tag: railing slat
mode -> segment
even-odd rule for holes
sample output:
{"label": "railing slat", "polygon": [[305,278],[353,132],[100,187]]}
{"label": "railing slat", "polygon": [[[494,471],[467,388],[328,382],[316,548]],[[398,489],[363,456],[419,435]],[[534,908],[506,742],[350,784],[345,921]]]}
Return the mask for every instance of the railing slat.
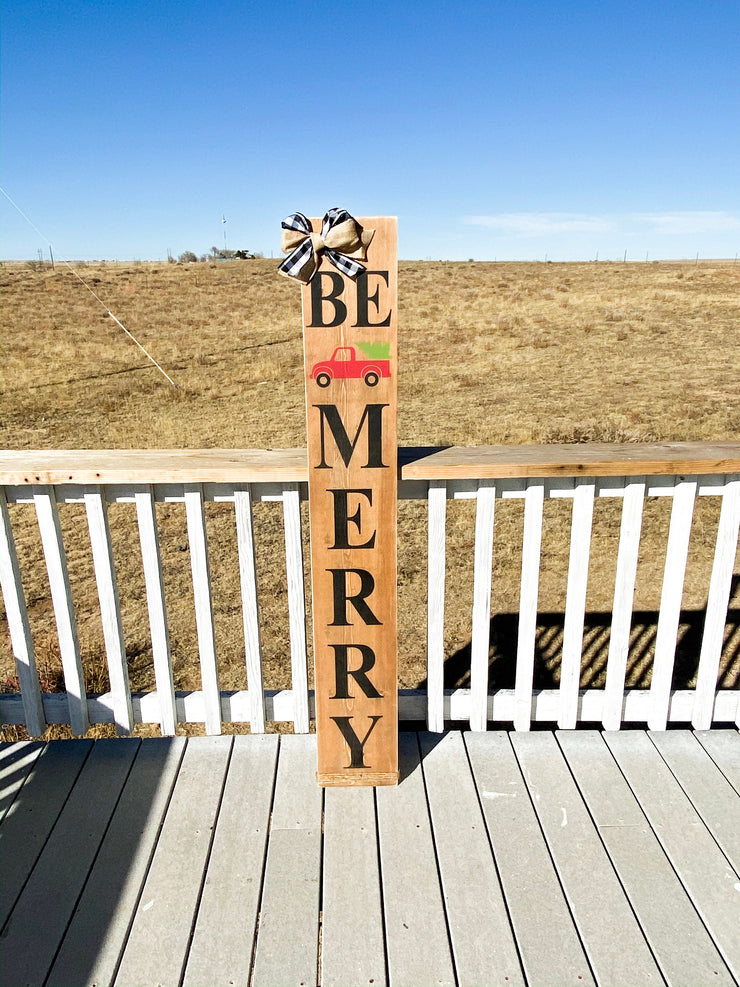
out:
{"label": "railing slat", "polygon": [[202,685],[206,701],[205,720],[206,733],[210,735],[221,734],[221,719],[220,698],[208,554],[206,524],[201,484],[185,484],[185,505],[193,584],[195,612]]}
{"label": "railing slat", "polygon": [[709,729],[712,722],[715,696],[731,587],[734,563],[740,528],[740,480],[736,479],[727,484],[723,496],[707,605],[705,625],[701,649],[692,722],[694,729],[701,730]]}
{"label": "railing slat", "polygon": [[136,492],[135,498],[145,580],[148,611],[152,642],[153,659],[158,698],[161,731],[163,735],[175,735],[177,720],[174,687],[159,544],[153,492],[151,486]]}
{"label": "railing slat", "polygon": [[111,690],[114,699],[115,719],[117,734],[129,734],[133,727],[133,716],[127,663],[111,540],[106,503],[100,487],[87,491],[84,495],[101,616]]}
{"label": "railing slat", "polygon": [[294,700],[294,733],[307,733],[309,729],[305,596],[300,506],[300,493],[298,484],[286,483],[284,489],[283,502],[289,615],[292,685]]}
{"label": "railing slat", "polygon": [[623,503],[614,597],[605,689],[603,725],[606,730],[618,730],[623,717],[624,688],[629,648],[632,614],[642,523],[646,484],[643,477],[627,483]]}
{"label": "railing slat", "polygon": [[428,622],[427,645],[427,726],[429,731],[441,733],[444,729],[444,619],[446,560],[446,503],[447,495],[446,482],[432,480],[429,485],[428,496]]}
{"label": "railing slat", "polygon": [[0,512],[2,519],[0,541],[0,581],[23,703],[26,726],[30,736],[40,736],[44,733],[46,726],[35,658],[35,654],[18,559],[4,489],[0,486]]}
{"label": "railing slat", "polygon": [[527,481],[525,493],[525,508],[522,550],[522,563],[516,669],[514,725],[517,730],[530,730],[533,700],[533,681],[542,533],[545,488],[543,480]]}
{"label": "railing slat", "polygon": [[481,480],[478,485],[476,522],[471,653],[471,696],[470,725],[472,730],[483,731],[487,730],[488,710],[489,646],[490,640],[492,564],[496,486],[493,480]]}
{"label": "railing slat", "polygon": [[572,729],[577,721],[587,586],[595,490],[595,480],[579,478],[576,482],[573,499],[571,536],[563,638],[558,725],[562,729]]}
{"label": "railing slat", "polygon": [[651,703],[648,719],[649,729],[664,730],[667,723],[679,623],[689,543],[697,486],[696,479],[684,479],[677,482],[674,490],[668,538],[663,584],[659,612],[650,692]]}
{"label": "railing slat", "polygon": [[245,485],[234,489],[235,511],[240,577],[247,677],[250,702],[250,725],[252,733],[263,733],[265,729],[265,711],[262,668],[256,569],[250,487]]}
{"label": "railing slat", "polygon": [[[740,444],[730,444],[722,461],[698,447],[680,465],[696,462],[710,471],[679,470],[678,447],[655,448],[668,459],[647,462],[642,451],[603,449],[603,459],[581,462],[581,449],[538,451],[550,464],[546,472],[537,472],[529,451],[504,451],[457,450],[451,460],[421,455],[399,495],[428,502],[428,600],[426,693],[402,697],[401,715],[426,716],[429,730],[440,731],[449,719],[469,719],[472,729],[485,730],[490,720],[513,721],[516,730],[553,718],[565,729],[582,720],[600,720],[606,729],[619,729],[621,723],[646,722],[654,729],[689,720],[699,729],[740,716],[737,690],[717,689],[740,518],[740,483],[736,459]],[[196,471],[190,470],[189,453],[173,452],[167,472],[150,456],[151,481],[139,471],[133,480],[126,474],[132,460],[110,452],[99,473],[92,452],[83,477],[65,452],[52,473],[24,470],[22,478],[0,493],[3,532],[0,538],[0,574],[21,694],[0,696],[3,719],[41,733],[47,723],[70,723],[80,733],[88,723],[115,723],[119,732],[129,731],[133,723],[159,721],[165,733],[174,733],[178,722],[205,722],[209,732],[218,732],[222,722],[250,722],[253,732],[264,731],[267,720],[293,720],[295,732],[307,731],[315,700],[308,690],[305,597],[300,506],[306,484],[296,474],[260,473],[260,456],[251,454],[233,468],[229,457],[198,460]],[[263,688],[252,500],[283,501],[291,654],[292,688],[275,694]],[[235,503],[248,688],[238,694],[219,691],[204,501]],[[201,691],[174,693],[156,510],[157,501],[186,504],[202,679]],[[446,588],[446,498],[477,498],[470,689],[444,690],[444,615]],[[525,500],[515,688],[488,691],[495,499],[501,497]],[[574,500],[560,689],[533,690],[544,500],[550,497]],[[157,687],[148,694],[131,695],[108,519],[109,502],[136,503]],[[580,690],[580,682],[594,497],[624,497],[605,688]],[[10,519],[7,504],[36,504],[68,692],[41,696],[34,660],[34,648]],[[633,615],[635,583],[645,497],[673,496],[651,689],[625,689]],[[86,697],[59,510],[59,503],[86,504],[111,687],[105,695]],[[695,497],[723,497],[695,689],[671,690]]]}
{"label": "railing slat", "polygon": [[34,499],[41,538],[49,578],[52,601],[55,616],[72,732],[77,735],[84,735],[89,727],[87,711],[86,694],[74,609],[58,511],[53,487],[35,487]]}

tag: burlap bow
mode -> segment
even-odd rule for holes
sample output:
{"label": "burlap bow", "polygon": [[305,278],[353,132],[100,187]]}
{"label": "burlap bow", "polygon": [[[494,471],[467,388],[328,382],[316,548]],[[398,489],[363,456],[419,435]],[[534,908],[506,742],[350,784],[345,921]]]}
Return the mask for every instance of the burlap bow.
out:
{"label": "burlap bow", "polygon": [[297,279],[307,285],[318,269],[322,252],[340,272],[354,279],[366,269],[358,260],[366,261],[367,251],[375,231],[365,229],[344,209],[332,208],[323,217],[321,233],[314,233],[308,219],[302,213],[293,213],[282,222],[282,251],[291,253],[279,266],[280,273]]}

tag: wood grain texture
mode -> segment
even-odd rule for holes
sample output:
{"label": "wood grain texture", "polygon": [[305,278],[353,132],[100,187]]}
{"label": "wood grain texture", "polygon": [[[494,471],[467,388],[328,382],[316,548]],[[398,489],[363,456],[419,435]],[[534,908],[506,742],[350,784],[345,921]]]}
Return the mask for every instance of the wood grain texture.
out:
{"label": "wood grain texture", "polygon": [[[402,479],[439,479],[574,476],[626,476],[630,475],[734,473],[740,471],[740,442],[676,442],[659,444],[586,444],[456,447],[432,451],[425,450],[402,466]],[[406,460],[413,456],[413,450],[404,450]]]}
{"label": "wood grain texture", "polygon": [[117,450],[3,450],[0,471],[0,483],[9,485],[142,483],[147,484],[173,483],[305,481],[307,474],[305,450],[185,450]]}
{"label": "wood grain texture", "polygon": [[[397,615],[396,592],[397,433],[397,226],[395,218],[359,218],[362,227],[375,231],[367,256],[367,273],[354,281],[339,274],[325,258],[312,282],[302,288],[307,421],[318,774],[321,784],[373,784],[373,773],[384,779],[397,770]],[[373,348],[385,350],[384,359],[362,361]],[[378,365],[371,377],[362,377],[362,370]],[[314,229],[320,229],[320,219],[311,219]],[[330,368],[321,379],[318,367]]]}
{"label": "wood grain texture", "polygon": [[[658,444],[563,444],[434,448],[400,447],[399,457],[402,479],[454,479],[593,475],[598,476],[716,474],[740,472],[740,442],[681,442]],[[231,449],[115,450],[3,450],[0,462],[0,485],[60,484],[226,482],[305,482],[309,473],[305,449],[273,450]]]}

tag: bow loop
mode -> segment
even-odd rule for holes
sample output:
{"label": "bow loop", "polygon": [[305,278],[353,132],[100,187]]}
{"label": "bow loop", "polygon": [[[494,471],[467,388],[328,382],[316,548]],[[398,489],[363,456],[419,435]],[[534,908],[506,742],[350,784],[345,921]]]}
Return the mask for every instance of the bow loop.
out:
{"label": "bow loop", "polygon": [[354,279],[366,269],[360,261],[367,260],[367,250],[373,238],[374,230],[366,230],[345,209],[331,208],[323,218],[321,232],[317,233],[313,231],[309,220],[301,213],[293,213],[282,222],[282,250],[290,254],[279,266],[280,273],[297,279],[305,284],[311,281],[319,266],[322,252],[341,273]]}

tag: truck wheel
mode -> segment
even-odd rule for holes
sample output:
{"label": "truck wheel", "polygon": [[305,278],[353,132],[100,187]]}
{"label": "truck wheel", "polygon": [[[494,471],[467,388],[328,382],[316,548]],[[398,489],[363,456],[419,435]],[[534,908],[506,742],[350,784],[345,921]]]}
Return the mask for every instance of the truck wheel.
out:
{"label": "truck wheel", "polygon": [[330,375],[326,372],[320,372],[316,377],[316,382],[320,387],[324,388],[328,387],[331,381]]}
{"label": "truck wheel", "polygon": [[377,372],[373,371],[370,371],[364,375],[364,380],[367,386],[373,387],[376,386],[379,380],[379,376]]}

